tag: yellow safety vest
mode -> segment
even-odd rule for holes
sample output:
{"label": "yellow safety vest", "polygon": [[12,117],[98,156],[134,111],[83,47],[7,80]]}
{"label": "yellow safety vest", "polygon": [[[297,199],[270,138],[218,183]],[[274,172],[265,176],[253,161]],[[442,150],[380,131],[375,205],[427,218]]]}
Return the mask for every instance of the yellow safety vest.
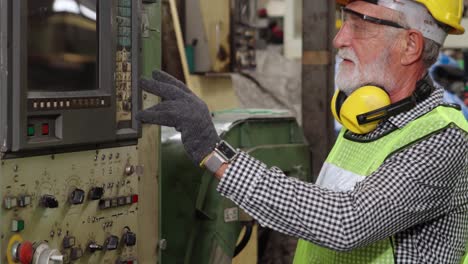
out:
{"label": "yellow safety vest", "polygon": [[[356,183],[364,177],[368,176],[378,169],[388,156],[407,147],[425,137],[438,132],[448,127],[459,127],[468,133],[468,124],[461,112],[454,108],[445,106],[440,106],[426,114],[409,123],[401,129],[396,130],[378,139],[367,142],[360,142],[344,138],[344,128],[340,134],[335,145],[327,158],[318,180],[320,186],[337,190],[343,186],[350,191]],[[295,253],[294,264],[364,264],[394,264],[394,258],[391,237],[373,244],[347,252],[338,252],[314,244],[304,240],[300,240]]]}

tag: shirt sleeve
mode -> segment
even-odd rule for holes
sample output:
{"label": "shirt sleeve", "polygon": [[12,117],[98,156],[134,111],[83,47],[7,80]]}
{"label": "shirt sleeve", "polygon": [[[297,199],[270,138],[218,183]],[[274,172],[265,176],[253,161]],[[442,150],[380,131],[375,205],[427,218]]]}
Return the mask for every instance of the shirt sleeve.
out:
{"label": "shirt sleeve", "polygon": [[325,247],[340,251],[346,251],[381,240],[420,223],[436,218],[461,205],[452,196],[462,178],[466,186],[467,170],[468,140],[465,134],[457,129],[447,129],[387,158],[380,168],[357,185],[352,191],[338,192],[325,189],[311,183],[302,182],[296,179],[287,177],[281,170],[275,167],[269,168],[264,164],[245,153],[241,153],[234,163],[226,170],[217,188],[220,193],[233,201],[264,226],[292,236],[299,237]]}

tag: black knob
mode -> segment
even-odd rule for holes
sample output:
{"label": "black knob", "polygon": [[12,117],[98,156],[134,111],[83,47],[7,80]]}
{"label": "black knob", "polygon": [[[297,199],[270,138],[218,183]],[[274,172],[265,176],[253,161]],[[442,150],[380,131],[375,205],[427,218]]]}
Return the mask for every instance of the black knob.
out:
{"label": "black knob", "polygon": [[125,232],[122,239],[124,244],[127,246],[134,246],[136,243],[136,234],[130,231],[126,231],[128,232]]}
{"label": "black knob", "polygon": [[105,249],[110,251],[113,250],[117,249],[118,247],[119,242],[119,238],[117,236],[111,235],[106,240],[104,244]]}
{"label": "black knob", "polygon": [[97,200],[101,199],[104,193],[104,188],[100,187],[94,187],[90,190],[89,195],[89,199],[92,200]]}
{"label": "black knob", "polygon": [[98,244],[94,242],[90,242],[87,247],[90,252],[93,253],[96,251],[101,251],[103,250],[103,246],[99,245]]}
{"label": "black knob", "polygon": [[58,202],[56,198],[54,196],[50,195],[43,195],[40,200],[40,202],[43,207],[50,208],[57,208],[58,206]]}
{"label": "black knob", "polygon": [[75,247],[71,249],[70,256],[70,260],[76,260],[82,257],[83,255],[83,250],[79,247]]}
{"label": "black knob", "polygon": [[84,200],[85,195],[85,191],[77,188],[70,193],[69,200],[70,203],[75,205],[78,204],[82,204]]}

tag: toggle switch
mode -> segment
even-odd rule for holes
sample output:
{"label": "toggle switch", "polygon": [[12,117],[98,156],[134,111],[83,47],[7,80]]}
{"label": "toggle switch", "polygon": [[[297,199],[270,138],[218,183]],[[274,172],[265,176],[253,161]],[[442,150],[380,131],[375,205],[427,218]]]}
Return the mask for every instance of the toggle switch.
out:
{"label": "toggle switch", "polygon": [[85,191],[77,188],[70,193],[69,200],[69,202],[74,205],[81,204],[83,203],[85,195]]}
{"label": "toggle switch", "polygon": [[94,242],[90,242],[87,247],[88,250],[92,253],[93,253],[97,251],[101,251],[103,250],[103,246],[100,245]]}

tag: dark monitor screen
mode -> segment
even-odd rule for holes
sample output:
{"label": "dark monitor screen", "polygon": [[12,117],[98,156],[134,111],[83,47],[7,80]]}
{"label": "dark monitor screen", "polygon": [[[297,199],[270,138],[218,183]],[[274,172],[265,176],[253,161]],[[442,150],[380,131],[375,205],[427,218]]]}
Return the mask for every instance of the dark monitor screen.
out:
{"label": "dark monitor screen", "polygon": [[98,52],[99,48],[98,39],[99,34],[98,27],[98,15],[97,0],[28,0],[28,31],[27,35],[28,53],[28,91],[62,92],[90,90],[98,89],[97,79],[98,69]]}

